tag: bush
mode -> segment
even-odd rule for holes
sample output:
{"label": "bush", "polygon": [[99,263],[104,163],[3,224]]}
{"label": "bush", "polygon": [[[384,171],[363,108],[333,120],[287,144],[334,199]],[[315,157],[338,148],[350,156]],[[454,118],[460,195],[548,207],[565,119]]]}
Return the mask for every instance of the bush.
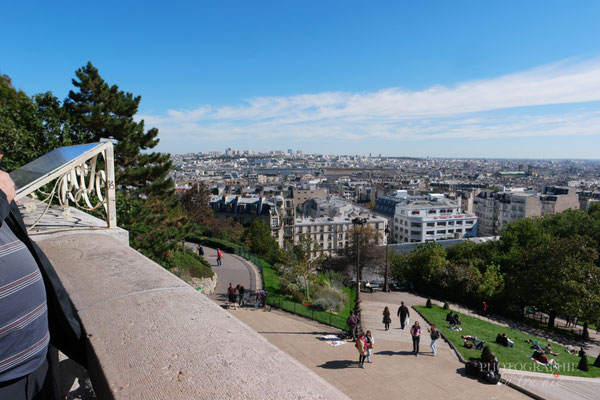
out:
{"label": "bush", "polygon": [[600,368],[600,354],[599,354],[594,363],[593,366],[596,367]]}
{"label": "bush", "polygon": [[428,298],[426,304],[426,308],[432,308],[432,303],[430,298]]}
{"label": "bush", "polygon": [[174,252],[172,256],[169,260],[169,269],[179,277],[185,280],[188,278],[210,278],[214,276],[214,272],[212,270],[210,264],[201,256],[197,255],[192,251],[187,248],[185,252],[179,251]]}
{"label": "bush", "polygon": [[585,355],[582,356],[584,357],[581,357],[580,361],[577,367],[577,369],[584,371],[588,371],[589,370],[587,356]]}
{"label": "bush", "polygon": [[326,311],[333,311],[338,312],[344,307],[347,297],[344,293],[336,289],[329,287],[321,287],[315,294],[315,299],[313,302],[313,306],[318,309]]}
{"label": "bush", "polygon": [[491,350],[489,346],[490,345],[485,345],[482,350],[481,356],[481,360],[490,360]]}
{"label": "bush", "polygon": [[445,310],[449,310],[449,305],[446,301],[443,306],[444,311]]}

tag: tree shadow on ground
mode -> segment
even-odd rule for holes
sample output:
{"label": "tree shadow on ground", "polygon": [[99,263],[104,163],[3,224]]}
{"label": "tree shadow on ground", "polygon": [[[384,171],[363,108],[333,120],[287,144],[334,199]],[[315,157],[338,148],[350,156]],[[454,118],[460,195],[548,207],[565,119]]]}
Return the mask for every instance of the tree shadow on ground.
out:
{"label": "tree shadow on ground", "polygon": [[359,366],[358,361],[346,360],[331,360],[333,361],[328,361],[321,365],[319,365],[316,367],[327,369],[333,369],[354,368],[359,368]]}
{"label": "tree shadow on ground", "polygon": [[395,352],[397,351],[393,351],[385,350],[387,351],[382,351],[374,353],[374,354],[379,355],[391,356],[394,355],[413,355],[414,357],[414,353],[411,351],[401,351]]}

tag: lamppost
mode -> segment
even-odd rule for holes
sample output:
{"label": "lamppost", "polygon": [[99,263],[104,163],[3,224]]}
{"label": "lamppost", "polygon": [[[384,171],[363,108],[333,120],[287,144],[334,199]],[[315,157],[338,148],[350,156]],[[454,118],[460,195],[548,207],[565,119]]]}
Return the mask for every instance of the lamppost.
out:
{"label": "lamppost", "polygon": [[[354,314],[358,317],[359,323],[358,321],[357,331],[359,335],[363,335],[361,314],[360,301],[360,252],[359,233],[362,233],[362,227],[366,224],[367,218],[364,218],[357,217],[352,220],[354,226],[355,234],[357,257],[356,279],[357,283],[357,289],[355,303]],[[361,227],[359,232],[358,227]]]}
{"label": "lamppost", "polygon": [[384,285],[384,289],[382,289],[386,292],[390,292],[390,290],[388,278],[388,251],[389,237],[390,231],[389,226],[386,226],[385,230],[386,240],[385,261],[385,266]]}

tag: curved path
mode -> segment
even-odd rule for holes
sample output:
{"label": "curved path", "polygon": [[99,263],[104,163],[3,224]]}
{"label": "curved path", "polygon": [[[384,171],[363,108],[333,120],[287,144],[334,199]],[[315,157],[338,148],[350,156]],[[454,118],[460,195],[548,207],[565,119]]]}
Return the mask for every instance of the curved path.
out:
{"label": "curved path", "polygon": [[[487,385],[461,375],[463,367],[445,343],[438,341],[438,356],[432,357],[426,336],[422,339],[420,356],[416,357],[411,353],[412,343],[407,330],[399,330],[396,318],[390,331],[382,331],[380,316],[385,301],[371,301],[363,296],[365,327],[372,330],[376,341],[372,363],[361,369],[356,364],[358,356],[352,342],[334,348],[318,338],[324,334],[339,333],[337,329],[278,310],[267,312],[250,307],[230,310],[232,314],[244,322],[280,349],[287,353],[350,397],[356,399],[423,398],[428,397],[450,399],[488,399],[501,397],[505,399],[524,399],[524,395],[503,385]],[[217,302],[221,302],[222,294],[229,282],[244,284],[249,277],[248,268],[249,264],[230,254],[225,254],[222,267],[213,268],[220,278],[225,278],[225,283],[221,282],[215,295],[210,297]],[[216,265],[215,253],[205,247],[205,256],[212,265]],[[411,314],[412,319],[418,316]]]}

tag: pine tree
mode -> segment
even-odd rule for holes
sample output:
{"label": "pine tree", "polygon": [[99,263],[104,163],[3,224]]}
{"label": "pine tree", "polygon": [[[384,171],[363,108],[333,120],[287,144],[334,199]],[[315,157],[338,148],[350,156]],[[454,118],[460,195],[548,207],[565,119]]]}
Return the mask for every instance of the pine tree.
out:
{"label": "pine tree", "polygon": [[82,143],[98,142],[104,139],[112,140],[115,144],[115,164],[116,182],[123,191],[144,197],[172,197],[174,190],[173,182],[167,175],[171,167],[170,155],[153,152],[145,153],[141,152],[153,148],[158,144],[158,129],[152,128],[146,131],[143,119],[137,123],[134,119],[142,97],[120,90],[116,84],[111,86],[104,81],[93,64],[89,63],[76,71],[76,78],[71,82],[79,91],[70,91],[64,105],[72,127],[79,135],[78,140]]}

